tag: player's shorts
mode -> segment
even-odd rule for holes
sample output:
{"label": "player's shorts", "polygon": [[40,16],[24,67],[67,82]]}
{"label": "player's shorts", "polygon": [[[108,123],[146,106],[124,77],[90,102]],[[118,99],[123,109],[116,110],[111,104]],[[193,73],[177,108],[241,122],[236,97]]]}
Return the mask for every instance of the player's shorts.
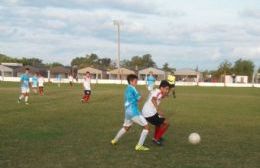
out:
{"label": "player's shorts", "polygon": [[32,85],[32,89],[33,87],[34,89],[38,87],[37,85]]}
{"label": "player's shorts", "polygon": [[170,84],[170,88],[175,88],[175,84]]}
{"label": "player's shorts", "polygon": [[125,119],[124,122],[123,126],[125,127],[129,127],[134,123],[139,124],[137,125],[143,126],[148,125],[147,121],[146,120],[142,115],[137,115],[139,116],[136,116],[130,119]]}
{"label": "player's shorts", "polygon": [[157,112],[156,114],[150,117],[147,117],[146,120],[153,125],[158,126],[164,123],[165,119],[165,118],[159,116]]}
{"label": "player's shorts", "polygon": [[154,85],[149,85],[147,86],[148,90],[148,91],[152,91],[154,87]]}
{"label": "player's shorts", "polygon": [[84,90],[84,94],[87,95],[91,95],[91,90]]}
{"label": "player's shorts", "polygon": [[26,87],[22,87],[21,89],[21,93],[29,93],[30,91],[30,89]]}

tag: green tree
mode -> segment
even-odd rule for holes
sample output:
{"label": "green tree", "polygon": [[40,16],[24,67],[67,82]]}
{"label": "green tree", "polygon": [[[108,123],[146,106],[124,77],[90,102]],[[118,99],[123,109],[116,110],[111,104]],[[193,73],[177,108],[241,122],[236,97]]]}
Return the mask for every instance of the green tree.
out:
{"label": "green tree", "polygon": [[238,75],[245,75],[249,77],[249,82],[252,78],[252,76],[254,72],[254,67],[255,67],[254,63],[250,60],[244,60],[240,59],[236,61],[233,68],[235,74]]}
{"label": "green tree", "polygon": [[132,60],[124,60],[120,63],[125,67],[131,69],[137,69],[135,70],[151,67],[156,67],[156,63],[153,60],[151,55],[150,54],[146,54],[142,56],[134,56],[130,59]]}
{"label": "green tree", "polygon": [[45,64],[45,67],[49,67],[47,68],[53,67],[64,66],[64,65],[58,62],[55,62],[51,63]]}
{"label": "green tree", "polygon": [[112,62],[110,58],[99,58],[98,55],[91,53],[93,54],[87,55],[84,57],[78,57],[74,58],[71,62],[71,66],[77,66],[78,68],[82,68],[90,66],[97,68],[106,69],[110,67]]}
{"label": "green tree", "polygon": [[260,73],[260,66],[258,69],[258,73]]}
{"label": "green tree", "polygon": [[165,63],[162,68],[163,70],[167,72],[172,72],[177,70],[174,68],[169,67],[169,64],[167,63]]}
{"label": "green tree", "polygon": [[222,62],[219,66],[217,71],[217,75],[219,76],[229,74],[230,76],[233,72],[232,65],[232,63],[226,60]]}

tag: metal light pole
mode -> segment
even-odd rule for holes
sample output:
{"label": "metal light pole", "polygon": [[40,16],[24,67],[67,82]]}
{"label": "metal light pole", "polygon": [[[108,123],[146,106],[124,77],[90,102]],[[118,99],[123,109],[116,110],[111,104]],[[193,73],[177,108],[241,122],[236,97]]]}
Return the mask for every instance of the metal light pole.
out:
{"label": "metal light pole", "polygon": [[120,26],[121,22],[118,20],[114,20],[113,22],[116,27],[117,25],[117,64],[118,70],[117,79],[120,79]]}

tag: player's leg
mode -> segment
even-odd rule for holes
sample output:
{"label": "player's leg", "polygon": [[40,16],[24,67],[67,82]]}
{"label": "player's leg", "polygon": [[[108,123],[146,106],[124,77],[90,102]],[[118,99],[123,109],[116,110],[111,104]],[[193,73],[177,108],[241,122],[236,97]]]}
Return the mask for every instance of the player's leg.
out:
{"label": "player's leg", "polygon": [[28,104],[29,94],[29,90],[28,88],[25,94],[25,104],[28,105],[29,103]]}
{"label": "player's leg", "polygon": [[23,98],[25,98],[26,89],[22,87],[21,90],[21,94],[18,99],[18,103],[20,103]]}
{"label": "player's leg", "polygon": [[143,126],[143,130],[142,131],[138,142],[135,148],[135,150],[138,150],[145,151],[150,149],[146,147],[145,148],[144,143],[146,138],[149,132],[149,127],[147,122],[145,118],[141,115],[138,116],[132,118],[133,123],[134,122],[141,126]]}
{"label": "player's leg", "polygon": [[168,124],[167,123],[163,117],[159,117],[158,113],[153,116],[146,118],[148,122],[155,126],[155,128],[153,142],[158,145],[162,145],[162,144],[160,140],[160,139],[163,135],[167,129],[165,128],[168,128]]}
{"label": "player's leg", "polygon": [[161,141],[163,136],[168,129],[169,128],[169,124],[168,121],[165,120],[159,127],[159,129],[157,133],[155,138],[157,141]]}
{"label": "player's leg", "polygon": [[85,102],[88,102],[90,98],[91,94],[91,91],[89,89],[86,93]]}
{"label": "player's leg", "polygon": [[172,87],[172,92],[173,98],[176,98],[175,85],[174,83]]}
{"label": "player's leg", "polygon": [[130,120],[126,119],[125,118],[123,126],[118,132],[114,138],[115,139],[111,140],[111,144],[115,145],[119,140],[131,127],[131,125],[134,123]]}

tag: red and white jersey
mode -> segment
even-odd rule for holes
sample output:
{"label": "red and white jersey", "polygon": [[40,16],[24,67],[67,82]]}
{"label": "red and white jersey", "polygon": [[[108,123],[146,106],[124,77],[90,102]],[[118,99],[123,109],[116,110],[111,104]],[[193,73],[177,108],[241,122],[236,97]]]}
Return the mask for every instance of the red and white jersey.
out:
{"label": "red and white jersey", "polygon": [[39,87],[43,87],[44,85],[44,78],[43,77],[39,77],[38,80],[38,85]]}
{"label": "red and white jersey", "polygon": [[162,95],[161,91],[158,89],[156,89],[152,91],[149,96],[143,107],[142,112],[142,114],[145,118],[150,117],[151,117],[157,113],[157,111],[152,101],[153,98],[155,97],[157,101],[157,105],[159,105],[163,96]]}
{"label": "red and white jersey", "polygon": [[83,81],[84,90],[91,90],[91,78],[89,77],[84,76]]}

